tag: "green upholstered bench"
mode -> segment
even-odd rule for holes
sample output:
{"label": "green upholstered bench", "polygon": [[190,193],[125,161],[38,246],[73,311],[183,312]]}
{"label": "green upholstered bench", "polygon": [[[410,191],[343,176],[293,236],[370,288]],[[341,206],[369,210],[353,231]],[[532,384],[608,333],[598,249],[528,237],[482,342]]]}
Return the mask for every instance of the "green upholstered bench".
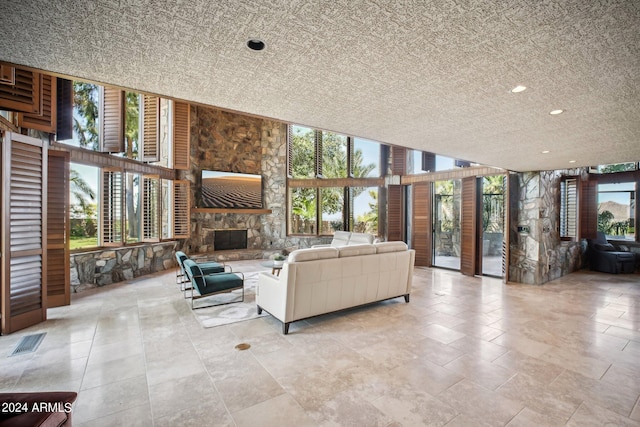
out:
{"label": "green upholstered bench", "polygon": [[[184,264],[185,272],[191,279],[192,284],[191,289],[191,303],[192,309],[226,304],[244,301],[244,275],[240,272],[218,272],[209,274],[205,274],[199,264],[190,259],[185,259]],[[194,299],[203,298],[222,293],[228,293],[238,289],[242,289],[242,299],[229,302],[211,304],[202,306],[194,307]],[[194,289],[198,294],[194,294]]]}

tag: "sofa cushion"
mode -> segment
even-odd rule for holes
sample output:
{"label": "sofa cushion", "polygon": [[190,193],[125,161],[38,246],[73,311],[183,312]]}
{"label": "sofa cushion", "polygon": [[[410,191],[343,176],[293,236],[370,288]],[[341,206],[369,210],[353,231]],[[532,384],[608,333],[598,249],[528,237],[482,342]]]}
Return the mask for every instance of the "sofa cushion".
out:
{"label": "sofa cushion", "polygon": [[339,247],[348,245],[349,243],[350,238],[351,234],[350,232],[342,231],[335,231],[333,237],[330,247]]}
{"label": "sofa cushion", "polygon": [[360,244],[358,245],[351,245],[338,248],[339,257],[347,257],[354,256],[376,254],[376,247],[370,244]]}
{"label": "sofa cushion", "polygon": [[377,253],[383,253],[394,252],[405,251],[409,248],[406,243],[401,241],[391,241],[389,242],[381,242],[374,244],[376,248]]}
{"label": "sofa cushion", "polygon": [[298,249],[290,253],[288,258],[288,262],[300,262],[316,260],[323,259],[338,258],[338,249],[333,247],[321,247],[317,248]]}
{"label": "sofa cushion", "polygon": [[362,233],[352,232],[350,237],[349,240],[349,245],[369,244],[372,244],[374,239],[374,235],[367,233]]}

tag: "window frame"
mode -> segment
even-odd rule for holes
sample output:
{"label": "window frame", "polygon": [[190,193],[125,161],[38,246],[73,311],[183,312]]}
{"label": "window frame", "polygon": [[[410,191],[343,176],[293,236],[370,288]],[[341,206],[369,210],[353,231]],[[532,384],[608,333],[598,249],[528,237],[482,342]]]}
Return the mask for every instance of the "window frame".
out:
{"label": "window frame", "polygon": [[[354,142],[356,138],[346,135],[338,135],[346,137],[346,177],[328,178],[321,174],[324,168],[323,161],[323,135],[324,131],[297,124],[288,124],[287,134],[287,235],[298,237],[326,237],[331,235],[321,228],[322,206],[321,193],[323,188],[337,188],[342,189],[343,195],[342,219],[343,225],[342,230],[351,231],[355,221],[352,217],[353,204],[351,188],[364,188],[376,187],[380,193],[385,184],[386,164],[389,150],[385,150],[386,145],[362,138],[357,138],[363,141],[380,144],[379,154],[380,158],[377,165],[380,176],[372,177],[353,177],[353,164],[355,148]],[[313,134],[314,148],[313,146],[314,157],[313,161],[315,177],[293,177],[293,127],[298,127],[311,130]],[[314,190],[316,203],[315,212],[315,225],[312,233],[300,233],[292,231],[293,223],[293,193],[296,188],[308,188]],[[380,212],[380,202],[378,198],[378,212]]]}

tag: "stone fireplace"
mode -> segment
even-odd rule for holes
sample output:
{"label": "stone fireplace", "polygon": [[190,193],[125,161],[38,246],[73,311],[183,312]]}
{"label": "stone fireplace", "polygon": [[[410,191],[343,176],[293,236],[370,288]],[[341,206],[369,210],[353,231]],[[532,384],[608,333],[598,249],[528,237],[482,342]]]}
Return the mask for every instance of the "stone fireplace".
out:
{"label": "stone fireplace", "polygon": [[213,245],[215,251],[226,250],[247,249],[247,229],[224,229],[222,230],[214,230]]}

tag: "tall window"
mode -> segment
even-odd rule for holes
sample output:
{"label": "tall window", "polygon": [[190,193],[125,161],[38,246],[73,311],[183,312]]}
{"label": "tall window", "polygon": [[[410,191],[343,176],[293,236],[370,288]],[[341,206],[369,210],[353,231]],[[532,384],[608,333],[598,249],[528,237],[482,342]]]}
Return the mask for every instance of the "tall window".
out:
{"label": "tall window", "polygon": [[323,187],[325,188],[320,188],[321,220],[320,234],[327,235],[333,234],[335,231],[344,230],[344,187]]}
{"label": "tall window", "polygon": [[289,175],[293,178],[313,178],[316,176],[315,163],[315,146],[316,148],[315,138],[316,134],[314,130],[309,128],[294,125],[290,127],[289,150],[290,154],[289,163]]}
{"label": "tall window", "polygon": [[598,184],[598,231],[604,232],[608,238],[623,240],[635,240],[635,232],[636,190],[634,182],[626,182],[628,183],[610,184]]}
{"label": "tall window", "polygon": [[98,184],[99,168],[75,163],[70,163],[70,170],[70,249],[75,249],[98,246],[98,199],[99,189]]}
{"label": "tall window", "polygon": [[316,188],[290,188],[289,193],[289,233],[292,234],[313,235],[317,234],[317,194]]}
{"label": "tall window", "polygon": [[350,194],[353,205],[351,211],[351,217],[352,231],[357,232],[364,232],[377,235],[378,231],[378,187],[351,187]]}
{"label": "tall window", "polygon": [[330,235],[339,230],[366,230],[377,234],[378,189],[381,184],[382,166],[382,145],[375,142],[295,125],[291,125],[289,131],[289,192],[288,196],[289,210],[289,233],[304,235]]}

